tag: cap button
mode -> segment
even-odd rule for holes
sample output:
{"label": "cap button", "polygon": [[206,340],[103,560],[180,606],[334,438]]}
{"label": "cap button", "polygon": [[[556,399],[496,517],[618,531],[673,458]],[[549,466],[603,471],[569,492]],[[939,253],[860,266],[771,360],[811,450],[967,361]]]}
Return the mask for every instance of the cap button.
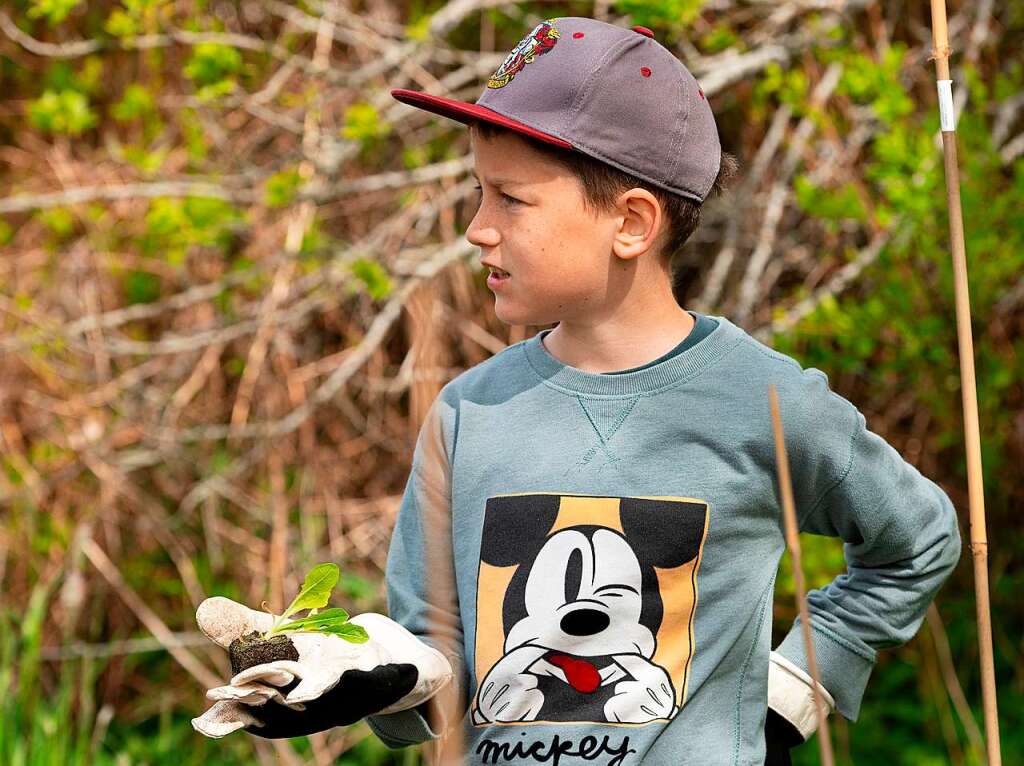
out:
{"label": "cap button", "polygon": [[654,34],[652,30],[646,27],[638,25],[631,27],[631,29],[638,33],[646,36],[650,38],[654,39]]}

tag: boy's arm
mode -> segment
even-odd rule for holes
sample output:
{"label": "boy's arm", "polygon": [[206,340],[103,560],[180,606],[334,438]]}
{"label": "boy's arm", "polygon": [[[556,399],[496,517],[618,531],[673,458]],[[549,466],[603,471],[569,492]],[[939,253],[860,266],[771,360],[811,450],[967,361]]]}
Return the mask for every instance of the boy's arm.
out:
{"label": "boy's arm", "polygon": [[418,435],[411,472],[402,498],[389,548],[386,567],[387,604],[389,616],[426,643],[441,651],[448,658],[454,672],[453,683],[443,688],[432,698],[418,707],[395,713],[368,716],[366,720],[372,731],[390,748],[398,748],[437,738],[443,730],[458,725],[468,705],[462,625],[455,588],[451,525],[451,480],[450,459],[454,437],[454,409],[444,401],[442,392],[432,404]]}
{"label": "boy's arm", "polygon": [[[793,443],[791,465],[800,531],[843,538],[847,570],[826,587],[808,592],[808,605],[820,681],[834,699],[835,707],[846,719],[856,720],[877,650],[905,643],[917,632],[930,602],[959,559],[961,542],[955,509],[947,493],[903,459],[891,445],[866,427],[866,417],[850,402],[829,389],[826,374],[809,367],[789,410],[798,416],[786,418],[799,426],[786,440]],[[799,617],[775,652],[776,698],[786,695],[794,705],[801,690],[793,682],[797,674],[779,675],[780,668],[810,674]],[[816,725],[812,700],[800,720],[789,719],[807,737]],[[804,700],[811,700],[809,685]]]}

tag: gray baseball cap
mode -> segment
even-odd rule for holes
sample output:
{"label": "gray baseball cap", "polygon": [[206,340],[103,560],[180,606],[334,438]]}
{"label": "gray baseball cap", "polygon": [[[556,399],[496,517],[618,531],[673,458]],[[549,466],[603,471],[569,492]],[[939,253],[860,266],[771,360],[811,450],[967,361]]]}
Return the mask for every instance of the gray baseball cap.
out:
{"label": "gray baseball cap", "polygon": [[473,104],[408,89],[391,89],[391,95],[399,101],[467,124],[482,120],[567,149],[578,151],[676,194],[703,202],[720,170],[721,149],[714,115],[702,90],[690,71],[643,26],[634,26],[628,29],[587,17],[560,17],[544,20],[517,44],[489,79],[482,95]]}

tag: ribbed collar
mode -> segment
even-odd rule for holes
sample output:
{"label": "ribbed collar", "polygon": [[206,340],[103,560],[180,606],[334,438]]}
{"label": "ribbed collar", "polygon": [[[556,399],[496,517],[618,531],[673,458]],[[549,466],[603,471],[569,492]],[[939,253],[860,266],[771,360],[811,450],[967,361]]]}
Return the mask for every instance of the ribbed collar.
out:
{"label": "ribbed collar", "polygon": [[541,331],[524,341],[521,347],[534,371],[548,384],[567,393],[589,395],[629,396],[653,392],[692,376],[708,366],[742,339],[744,331],[725,317],[709,315],[720,323],[709,335],[690,348],[669,359],[642,370],[612,375],[584,371],[561,362],[544,347],[541,338],[546,331]]}

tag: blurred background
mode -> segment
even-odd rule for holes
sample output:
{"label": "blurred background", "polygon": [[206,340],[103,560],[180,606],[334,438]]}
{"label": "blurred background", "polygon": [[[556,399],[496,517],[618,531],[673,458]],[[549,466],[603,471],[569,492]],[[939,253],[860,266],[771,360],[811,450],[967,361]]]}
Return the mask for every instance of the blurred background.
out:
{"label": "blurred background", "polygon": [[[702,227],[675,259],[675,295],[685,308],[728,317],[762,341],[828,374],[831,387],[866,413],[868,425],[951,496],[960,514],[965,554],[913,641],[880,654],[858,723],[832,718],[837,763],[979,764],[982,724],[954,298],[928,5],[897,0],[676,0],[558,3],[283,0],[6,0],[0,4],[0,700],[0,762],[6,765],[416,764],[422,749],[388,750],[361,724],[291,741],[270,741],[239,733],[214,741],[197,734],[189,722],[209,705],[203,693],[230,678],[226,653],[195,630],[195,608],[216,594],[281,611],[312,564],[334,560],[344,571],[333,605],[383,612],[382,576],[388,541],[422,416],[444,382],[540,329],[497,322],[477,252],[462,236],[476,206],[465,127],[394,101],[388,89],[403,86],[473,102],[514,44],[542,19],[575,14],[646,26],[697,75],[716,112],[724,148],[740,157],[741,173],[731,193],[706,205]],[[948,8],[984,464],[995,650],[1005,764],[1024,762],[1021,525],[1024,497],[1024,3],[950,2]],[[822,586],[843,570],[842,548],[834,539],[803,536],[809,584]],[[776,641],[794,618],[793,580],[786,558],[775,598]],[[815,744],[796,750],[796,764],[818,763]]]}

